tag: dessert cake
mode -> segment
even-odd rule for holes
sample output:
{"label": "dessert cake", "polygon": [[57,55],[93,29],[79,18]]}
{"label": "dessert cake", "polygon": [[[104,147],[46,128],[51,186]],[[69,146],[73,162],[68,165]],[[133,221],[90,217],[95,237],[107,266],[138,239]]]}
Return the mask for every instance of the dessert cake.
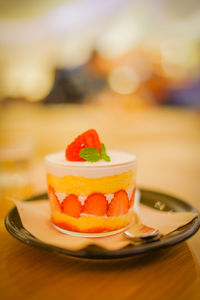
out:
{"label": "dessert cake", "polygon": [[62,232],[85,236],[105,236],[122,230],[128,226],[136,217],[133,207],[135,191],[135,180],[136,158],[133,154],[117,151],[109,151],[106,153],[105,145],[100,142],[97,132],[93,129],[91,129],[76,138],[66,149],[66,151],[59,152],[47,155],[45,159],[47,171],[47,180],[52,222],[56,228]]}

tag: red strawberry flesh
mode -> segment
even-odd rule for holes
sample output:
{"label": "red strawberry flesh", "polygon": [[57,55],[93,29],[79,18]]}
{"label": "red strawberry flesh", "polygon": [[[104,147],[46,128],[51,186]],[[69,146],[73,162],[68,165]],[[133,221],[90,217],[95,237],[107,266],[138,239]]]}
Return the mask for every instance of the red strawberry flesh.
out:
{"label": "red strawberry flesh", "polygon": [[82,206],[78,199],[78,196],[74,195],[75,194],[70,194],[63,200],[62,205],[62,211],[63,213],[71,216],[76,218],[80,217],[81,209],[82,211]]}
{"label": "red strawberry flesh", "polygon": [[93,215],[99,216],[103,216],[106,215],[107,211],[107,202],[106,198],[103,194],[99,193],[94,193],[87,197],[86,201],[85,201],[83,209],[83,213]]}
{"label": "red strawberry flesh", "polygon": [[118,216],[125,214],[128,212],[129,205],[129,201],[127,193],[125,190],[120,190],[114,194],[114,198],[112,200],[109,205],[108,211],[108,215],[109,217]]}
{"label": "red strawberry flesh", "polygon": [[84,161],[84,159],[79,156],[80,151],[85,148],[95,148],[99,150],[100,152],[101,147],[101,143],[97,132],[93,129],[90,129],[77,137],[72,143],[67,146],[65,154],[66,159],[70,161]]}

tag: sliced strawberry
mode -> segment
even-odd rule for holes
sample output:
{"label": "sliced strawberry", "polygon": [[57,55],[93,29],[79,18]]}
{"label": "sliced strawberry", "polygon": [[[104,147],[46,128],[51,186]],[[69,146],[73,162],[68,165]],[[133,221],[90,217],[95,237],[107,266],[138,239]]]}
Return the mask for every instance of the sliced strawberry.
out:
{"label": "sliced strawberry", "polygon": [[114,194],[114,198],[112,200],[109,205],[108,212],[108,216],[110,217],[115,216],[119,216],[127,213],[128,211],[129,205],[129,201],[128,196],[126,192],[127,191],[121,190]]}
{"label": "sliced strawberry", "polygon": [[82,134],[82,135],[85,139],[87,147],[95,148],[99,150],[100,152],[101,147],[101,143],[97,132],[95,131],[97,130],[91,129],[89,130]]}
{"label": "sliced strawberry", "polygon": [[50,204],[52,212],[53,211],[60,212],[60,213],[62,212],[60,203],[58,199],[52,186],[49,185],[48,189]]}
{"label": "sliced strawberry", "polygon": [[80,151],[85,148],[89,147],[90,148],[95,148],[99,150],[100,152],[101,144],[98,134],[95,129],[90,129],[77,137],[72,143],[67,146],[65,154],[66,159],[70,161],[84,161],[84,159],[79,156]]}
{"label": "sliced strawberry", "polygon": [[132,207],[134,203],[135,194],[136,190],[136,187],[134,186],[133,190],[129,203],[129,208],[133,208]]}
{"label": "sliced strawberry", "polygon": [[81,209],[82,211],[82,206],[78,199],[78,196],[74,195],[75,194],[70,194],[63,200],[62,205],[62,209],[63,213],[71,216],[76,218],[80,217]]}
{"label": "sliced strawberry", "polygon": [[99,216],[103,216],[106,215],[107,211],[107,202],[106,198],[103,194],[99,193],[96,193],[89,195],[86,200],[83,209],[83,213],[88,214]]}
{"label": "sliced strawberry", "polygon": [[84,159],[79,156],[80,151],[85,148],[87,147],[85,140],[83,137],[79,136],[69,145],[68,146],[65,152],[65,156],[67,160],[72,161],[84,161]]}

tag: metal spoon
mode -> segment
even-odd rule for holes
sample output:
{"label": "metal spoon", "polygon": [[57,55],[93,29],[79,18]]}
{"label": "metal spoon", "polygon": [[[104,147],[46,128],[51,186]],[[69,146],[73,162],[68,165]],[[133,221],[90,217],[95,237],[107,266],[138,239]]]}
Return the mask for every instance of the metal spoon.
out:
{"label": "metal spoon", "polygon": [[[137,221],[138,223],[131,226],[124,232],[124,235],[128,238],[135,242],[148,242],[160,239],[160,234],[158,230],[154,228],[152,228],[141,223],[141,222],[138,216],[137,219]],[[135,197],[134,206],[134,210],[139,216],[139,211],[138,209],[141,196],[141,194],[139,190],[136,190]]]}
{"label": "metal spoon", "polygon": [[132,239],[136,241],[142,240],[149,241],[156,240],[160,238],[159,230],[158,230],[154,228],[149,227],[141,223],[137,223],[139,224],[135,224],[129,228],[129,229],[124,232],[124,235],[130,239]]}

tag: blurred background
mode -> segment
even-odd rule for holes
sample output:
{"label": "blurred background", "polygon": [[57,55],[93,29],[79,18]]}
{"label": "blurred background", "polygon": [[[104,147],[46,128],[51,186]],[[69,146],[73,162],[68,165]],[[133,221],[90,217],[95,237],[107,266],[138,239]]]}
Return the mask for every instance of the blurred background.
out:
{"label": "blurred background", "polygon": [[0,143],[0,193],[1,217],[11,205],[7,198],[21,199],[46,190],[43,158],[46,153],[63,149],[77,135],[90,128],[94,128],[99,132],[101,140],[109,147],[136,153],[139,159],[138,170],[138,184],[174,194],[199,206],[200,154],[200,124],[199,120],[200,98],[200,2],[196,0],[60,0],[28,1],[0,0]]}

